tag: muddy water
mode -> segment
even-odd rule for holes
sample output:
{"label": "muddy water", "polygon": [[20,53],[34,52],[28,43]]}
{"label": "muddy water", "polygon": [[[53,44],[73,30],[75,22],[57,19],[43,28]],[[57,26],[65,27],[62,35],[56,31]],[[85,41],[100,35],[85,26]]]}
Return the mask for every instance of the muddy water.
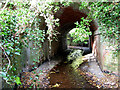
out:
{"label": "muddy water", "polygon": [[49,76],[50,76],[50,84],[52,88],[57,88],[55,87],[60,88],[95,88],[87,82],[83,76],[82,76],[69,65],[70,64],[61,63],[61,64],[56,66],[55,68],[51,70],[51,72]]}

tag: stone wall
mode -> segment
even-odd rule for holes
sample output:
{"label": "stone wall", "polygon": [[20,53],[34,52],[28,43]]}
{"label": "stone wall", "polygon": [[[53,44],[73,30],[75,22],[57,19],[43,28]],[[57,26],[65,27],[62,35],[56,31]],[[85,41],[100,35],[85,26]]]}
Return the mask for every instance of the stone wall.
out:
{"label": "stone wall", "polygon": [[[2,50],[0,48],[0,73],[2,70]],[[0,77],[0,90],[2,89],[2,77]]]}

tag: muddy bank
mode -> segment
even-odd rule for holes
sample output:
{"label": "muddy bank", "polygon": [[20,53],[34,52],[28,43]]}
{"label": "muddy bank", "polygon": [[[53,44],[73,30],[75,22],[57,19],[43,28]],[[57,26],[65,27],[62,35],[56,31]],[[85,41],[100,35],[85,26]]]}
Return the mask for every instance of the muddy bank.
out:
{"label": "muddy bank", "polygon": [[21,85],[17,88],[47,88],[49,83],[49,81],[47,77],[49,76],[47,76],[51,69],[59,63],[60,63],[62,59],[60,58],[62,57],[58,57],[56,58],[55,58],[52,60],[46,62],[41,65],[35,70],[31,72],[25,72],[21,74],[21,79],[22,85]]}
{"label": "muddy bank", "polygon": [[104,78],[105,77],[98,64],[96,61],[89,61],[91,62],[86,62],[81,64],[79,67],[80,69],[86,72],[89,72],[93,74],[97,77],[100,78]]}

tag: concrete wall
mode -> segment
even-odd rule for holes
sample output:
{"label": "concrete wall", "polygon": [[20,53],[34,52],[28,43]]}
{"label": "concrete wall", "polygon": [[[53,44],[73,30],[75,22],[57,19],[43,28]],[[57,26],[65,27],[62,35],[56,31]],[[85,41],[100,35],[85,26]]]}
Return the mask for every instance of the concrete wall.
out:
{"label": "concrete wall", "polygon": [[[2,51],[0,47],[0,73],[2,70]],[[0,77],[0,90],[2,89],[2,77]]]}
{"label": "concrete wall", "polygon": [[102,56],[102,52],[101,41],[100,43],[101,39],[100,41],[100,35],[97,35],[95,34],[98,34],[98,30],[93,34],[95,35],[97,36],[94,36],[94,42],[92,47],[92,51],[93,55],[97,58],[98,63],[100,66],[102,70],[103,68],[103,63]]}
{"label": "concrete wall", "polygon": [[[98,30],[93,34],[95,35],[94,38],[93,48],[92,46],[93,50],[92,53],[96,56],[99,64],[102,70],[107,70],[115,72],[114,71],[117,73],[118,73],[118,60],[117,56],[113,56],[113,51],[116,51],[114,50],[116,49],[111,46],[108,45],[112,42],[102,42],[102,35],[96,35],[99,34],[99,30]],[[114,42],[114,39],[113,40]]]}
{"label": "concrete wall", "polygon": [[[111,71],[117,73],[118,73],[118,64],[119,60],[117,56],[115,56],[113,52],[117,50],[112,46],[110,44],[110,46],[108,45],[112,42],[102,42],[101,45],[101,58],[103,66],[103,70],[106,70]],[[114,46],[117,45],[118,46],[116,43]],[[101,35],[101,37],[102,37],[102,36]],[[113,40],[114,42],[114,39]]]}

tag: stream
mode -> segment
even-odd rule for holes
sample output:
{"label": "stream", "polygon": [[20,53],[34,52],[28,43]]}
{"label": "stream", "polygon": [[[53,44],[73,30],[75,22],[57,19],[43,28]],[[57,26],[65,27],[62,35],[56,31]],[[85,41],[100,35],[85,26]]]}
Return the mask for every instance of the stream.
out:
{"label": "stream", "polygon": [[[24,86],[28,88],[29,88],[30,84],[34,83],[33,81],[36,80],[36,75],[38,76],[39,74],[39,77],[37,77],[36,85],[40,84],[38,85],[40,86],[35,88],[70,88],[68,89],[77,88],[83,88],[81,89],[88,88],[93,88],[97,89],[98,88],[94,86],[89,83],[84,76],[80,74],[81,70],[84,70],[89,71],[93,73],[100,78],[102,77],[102,73],[99,72],[101,72],[99,68],[97,67],[98,65],[94,62],[90,62],[87,64],[83,64],[79,66],[82,66],[78,68],[80,68],[80,70],[76,70],[72,67],[70,63],[65,63],[66,61],[62,59],[64,58],[57,57],[50,61],[48,61],[39,66],[36,70],[33,71],[36,73],[30,72],[24,72],[22,75],[22,76],[21,80],[23,84],[23,89],[24,87]],[[96,69],[96,70],[93,69],[97,68]],[[32,76],[32,80],[31,79]]]}
{"label": "stream", "polygon": [[50,71],[49,78],[50,76],[50,86],[53,88],[95,88],[95,87],[89,84],[82,75],[79,74],[79,72],[74,70],[70,65],[71,64],[62,63],[58,65]]}

